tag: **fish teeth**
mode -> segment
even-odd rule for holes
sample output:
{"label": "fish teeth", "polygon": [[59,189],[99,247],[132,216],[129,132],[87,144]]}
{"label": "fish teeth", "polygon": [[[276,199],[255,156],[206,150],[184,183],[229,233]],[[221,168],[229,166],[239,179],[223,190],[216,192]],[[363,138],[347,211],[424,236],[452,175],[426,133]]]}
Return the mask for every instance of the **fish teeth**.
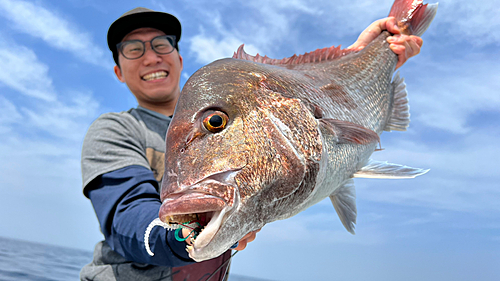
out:
{"label": "fish teeth", "polygon": [[190,245],[187,245],[186,248],[186,250],[188,253],[193,250],[194,247]]}

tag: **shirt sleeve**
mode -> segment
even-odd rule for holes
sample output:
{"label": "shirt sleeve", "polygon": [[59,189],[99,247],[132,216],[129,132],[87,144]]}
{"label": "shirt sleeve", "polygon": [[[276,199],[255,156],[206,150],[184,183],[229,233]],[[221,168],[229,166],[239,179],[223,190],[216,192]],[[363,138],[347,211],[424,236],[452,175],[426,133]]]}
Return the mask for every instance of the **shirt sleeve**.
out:
{"label": "shirt sleeve", "polygon": [[83,185],[84,189],[84,195],[88,197],[88,193],[89,183],[100,175],[129,166],[136,165],[142,166],[146,168],[150,168],[146,155],[146,131],[132,115],[125,113],[107,113],[102,115],[91,124],[83,141],[81,163]]}
{"label": "shirt sleeve", "polygon": [[144,234],[148,225],[157,217],[161,204],[157,188],[158,183],[155,179],[152,171],[142,166],[132,165],[98,176],[87,186],[88,194],[100,223],[101,230],[105,237],[106,241],[113,250],[127,259],[135,262],[175,267],[187,265],[193,263],[185,249],[186,243],[175,240],[174,231],[168,231],[161,227],[154,227],[149,238],[149,245],[155,256],[151,257],[146,251],[144,240]]}

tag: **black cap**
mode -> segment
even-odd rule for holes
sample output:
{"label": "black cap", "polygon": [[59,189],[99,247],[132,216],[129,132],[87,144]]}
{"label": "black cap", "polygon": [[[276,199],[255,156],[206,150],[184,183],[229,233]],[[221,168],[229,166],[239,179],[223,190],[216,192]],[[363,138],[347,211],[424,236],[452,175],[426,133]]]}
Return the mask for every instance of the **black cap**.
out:
{"label": "black cap", "polygon": [[[167,35],[176,35],[176,43],[179,42],[181,35],[181,25],[178,19],[174,16],[167,13],[154,11],[143,7],[138,7],[123,14],[122,16],[112,23],[108,30],[107,36],[108,48],[112,51],[114,60],[117,65],[119,65],[118,60],[118,52],[116,45],[121,42],[126,35],[135,29],[147,27],[154,28],[162,31]],[[176,44],[176,48],[178,51],[178,44]]]}

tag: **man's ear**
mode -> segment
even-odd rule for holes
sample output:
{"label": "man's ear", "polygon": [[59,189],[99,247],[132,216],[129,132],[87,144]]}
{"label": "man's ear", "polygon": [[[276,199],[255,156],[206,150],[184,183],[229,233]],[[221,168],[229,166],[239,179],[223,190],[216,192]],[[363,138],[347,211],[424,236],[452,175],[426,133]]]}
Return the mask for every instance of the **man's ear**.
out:
{"label": "man's ear", "polygon": [[124,83],[126,81],[123,78],[122,71],[121,73],[121,68],[119,66],[115,65],[114,68],[115,75],[117,76],[118,80]]}
{"label": "man's ear", "polygon": [[181,69],[180,69],[182,72],[183,68],[183,59],[181,55],[179,54],[180,63]]}

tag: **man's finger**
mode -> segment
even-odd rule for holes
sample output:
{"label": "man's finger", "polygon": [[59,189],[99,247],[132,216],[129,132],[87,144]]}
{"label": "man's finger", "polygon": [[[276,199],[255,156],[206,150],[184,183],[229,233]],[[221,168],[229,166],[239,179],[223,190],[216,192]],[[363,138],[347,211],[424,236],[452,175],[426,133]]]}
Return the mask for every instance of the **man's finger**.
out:
{"label": "man's finger", "polygon": [[385,24],[381,29],[382,30],[386,30],[391,33],[394,34],[401,34],[400,28],[399,27],[394,17],[390,17],[385,21],[384,25]]}
{"label": "man's finger", "polygon": [[240,240],[238,245],[234,250],[240,251],[245,249],[247,244],[246,240]]}

